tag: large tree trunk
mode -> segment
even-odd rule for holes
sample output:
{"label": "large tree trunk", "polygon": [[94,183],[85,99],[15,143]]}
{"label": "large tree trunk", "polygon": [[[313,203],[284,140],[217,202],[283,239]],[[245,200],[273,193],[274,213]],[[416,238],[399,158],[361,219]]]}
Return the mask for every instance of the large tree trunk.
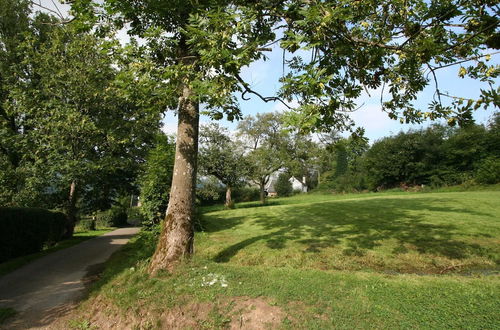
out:
{"label": "large tree trunk", "polygon": [[67,223],[66,230],[64,236],[64,238],[70,238],[73,236],[74,230],[76,223],[76,202],[77,198],[76,191],[77,186],[75,181],[72,181],[70,185],[70,190],[68,199],[67,218]]}
{"label": "large tree trunk", "polygon": [[178,125],[175,159],[170,197],[165,220],[162,226],[159,242],[150,264],[149,271],[153,274],[162,269],[171,271],[179,261],[193,253],[194,225],[194,199],[196,179],[198,143],[199,117],[199,107],[198,102],[194,100],[193,89],[186,84],[182,88],[182,94],[179,100]]}
{"label": "large tree trunk", "polygon": [[226,188],[226,192],[225,207],[228,208],[233,208],[232,198],[231,193],[232,193],[231,188],[231,186],[227,185]]}

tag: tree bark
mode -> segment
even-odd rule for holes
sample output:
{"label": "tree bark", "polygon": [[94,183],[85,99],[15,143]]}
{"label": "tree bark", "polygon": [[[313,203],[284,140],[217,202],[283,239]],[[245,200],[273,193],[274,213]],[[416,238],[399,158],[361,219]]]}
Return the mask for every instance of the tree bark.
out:
{"label": "tree bark", "polygon": [[232,208],[233,206],[232,202],[232,198],[231,193],[232,195],[231,186],[227,185],[226,188],[226,194],[225,207],[228,208]]}
{"label": "tree bark", "polygon": [[64,236],[64,238],[70,238],[73,236],[74,230],[76,223],[76,202],[77,198],[76,191],[77,185],[75,181],[72,181],[70,185],[69,197],[68,198],[67,220],[66,230]]}
{"label": "tree bark", "polygon": [[194,91],[185,83],[182,87],[182,93],[179,99],[178,124],[175,158],[172,183],[169,202],[159,241],[149,267],[149,273],[154,274],[160,270],[172,271],[178,262],[193,253],[194,228],[193,223],[196,178],[199,123],[199,104],[194,99]]}
{"label": "tree bark", "polygon": [[260,184],[260,202],[263,204],[265,204],[266,200],[265,189],[265,185],[263,181],[261,181]]}

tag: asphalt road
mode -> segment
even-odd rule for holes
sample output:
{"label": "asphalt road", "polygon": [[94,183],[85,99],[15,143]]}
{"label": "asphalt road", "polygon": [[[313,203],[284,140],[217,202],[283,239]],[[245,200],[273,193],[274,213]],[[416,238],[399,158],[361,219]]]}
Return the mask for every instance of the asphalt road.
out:
{"label": "asphalt road", "polygon": [[14,309],[19,313],[0,327],[2,329],[28,329],[47,328],[58,317],[72,308],[78,300],[84,296],[85,290],[85,285],[109,257],[140,230],[136,228],[121,228],[66,249],[57,251],[34,261],[0,278],[0,307],[9,307]]}

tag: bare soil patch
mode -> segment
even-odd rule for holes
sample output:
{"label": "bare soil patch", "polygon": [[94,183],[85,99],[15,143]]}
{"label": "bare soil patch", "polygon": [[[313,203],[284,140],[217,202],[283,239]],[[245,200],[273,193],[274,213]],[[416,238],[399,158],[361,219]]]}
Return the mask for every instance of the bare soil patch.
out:
{"label": "bare soil patch", "polygon": [[214,302],[190,303],[184,305],[171,308],[159,313],[140,309],[132,312],[122,311],[111,302],[101,297],[94,297],[87,301],[78,309],[53,323],[49,329],[59,329],[79,326],[83,324],[92,329],[188,329],[211,328],[240,329],[249,329],[253,330],[274,329],[280,325],[287,315],[280,306],[273,306],[265,298],[235,297]]}

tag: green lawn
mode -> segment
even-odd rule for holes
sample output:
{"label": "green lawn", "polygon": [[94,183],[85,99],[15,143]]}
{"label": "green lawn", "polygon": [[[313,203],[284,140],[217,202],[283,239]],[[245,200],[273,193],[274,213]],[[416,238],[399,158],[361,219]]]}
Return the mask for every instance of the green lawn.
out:
{"label": "green lawn", "polygon": [[64,249],[80,243],[86,240],[96,237],[100,236],[114,229],[115,228],[103,228],[98,230],[92,231],[83,231],[76,228],[74,235],[72,238],[58,242],[54,245],[50,247],[44,249],[43,251],[36,253],[20,257],[1,263],[0,264],[0,276],[1,276],[13,271],[34,260],[58,250]]}
{"label": "green lawn", "polygon": [[358,195],[354,198],[326,196],[301,196],[283,200],[283,204],[265,207],[241,208],[230,211],[217,211],[204,214],[203,221],[204,233],[198,233],[197,240],[199,256],[217,262],[245,265],[257,265],[327,270],[355,270],[406,273],[440,273],[462,271],[486,271],[497,270],[500,257],[500,192],[464,192],[458,193],[381,195]]}
{"label": "green lawn", "polygon": [[[101,280],[96,283],[90,300],[83,305],[78,316],[90,325],[99,325],[99,314],[138,327],[152,328],[171,325],[171,315],[176,315],[177,325],[195,328],[217,328],[235,326],[261,309],[275,311],[279,323],[267,324],[271,328],[437,328],[452,328],[489,329],[500,328],[500,282],[499,278],[500,232],[500,191],[478,191],[472,192],[413,193],[395,193],[335,196],[331,195],[306,195],[276,200],[267,206],[245,204],[234,210],[218,211],[213,208],[205,209],[202,221],[203,232],[196,233],[196,256],[181,266],[175,273],[149,277],[145,271],[156,241],[151,234],[142,233],[112,258]],[[253,304],[251,310],[245,307],[248,300]]]}

